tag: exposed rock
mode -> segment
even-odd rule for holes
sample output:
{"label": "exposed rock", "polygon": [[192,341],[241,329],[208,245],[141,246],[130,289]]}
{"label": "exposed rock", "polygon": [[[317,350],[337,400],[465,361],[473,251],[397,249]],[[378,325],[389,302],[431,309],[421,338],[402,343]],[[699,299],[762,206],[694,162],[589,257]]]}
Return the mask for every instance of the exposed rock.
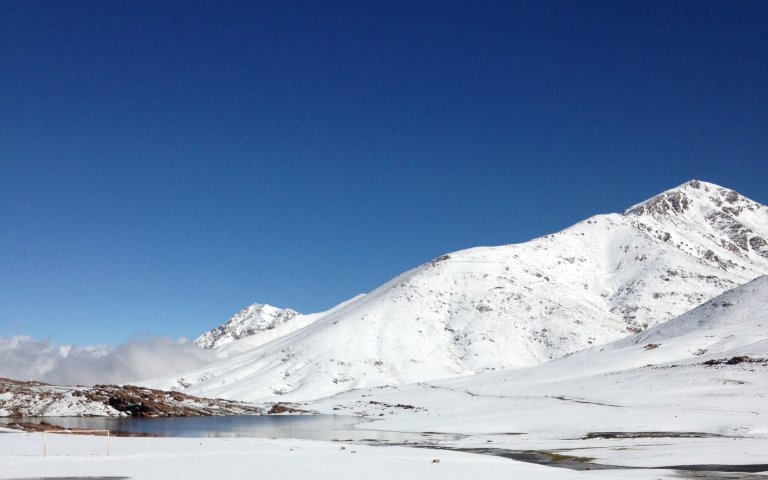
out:
{"label": "exposed rock", "polygon": [[265,409],[259,406],[227,400],[196,397],[182,393],[159,390],[134,386],[98,385],[91,387],[68,387],[56,386],[38,382],[24,382],[0,378],[0,416],[128,416],[153,417],[265,414]]}
{"label": "exposed rock", "polygon": [[727,365],[736,365],[744,363],[760,364],[764,364],[768,365],[768,358],[757,358],[748,356],[737,356],[726,359],[714,359],[703,362],[702,364],[706,366]]}
{"label": "exposed rock", "polygon": [[306,413],[306,411],[289,406],[282,404],[275,404],[266,412],[271,415],[275,414],[296,413]]}

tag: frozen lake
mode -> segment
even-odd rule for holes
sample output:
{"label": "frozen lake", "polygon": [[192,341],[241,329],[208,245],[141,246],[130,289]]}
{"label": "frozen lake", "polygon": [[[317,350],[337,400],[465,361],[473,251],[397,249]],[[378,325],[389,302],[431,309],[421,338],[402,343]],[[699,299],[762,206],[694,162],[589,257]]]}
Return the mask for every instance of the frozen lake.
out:
{"label": "frozen lake", "polygon": [[426,443],[432,441],[458,439],[462,435],[426,433],[406,433],[375,430],[375,422],[353,416],[311,415],[249,416],[163,417],[159,418],[115,417],[33,417],[0,419],[0,425],[17,422],[38,423],[45,422],[65,428],[97,430],[109,430],[114,434],[125,436],[196,437],[287,438],[332,441],[348,441],[393,444],[414,443]]}

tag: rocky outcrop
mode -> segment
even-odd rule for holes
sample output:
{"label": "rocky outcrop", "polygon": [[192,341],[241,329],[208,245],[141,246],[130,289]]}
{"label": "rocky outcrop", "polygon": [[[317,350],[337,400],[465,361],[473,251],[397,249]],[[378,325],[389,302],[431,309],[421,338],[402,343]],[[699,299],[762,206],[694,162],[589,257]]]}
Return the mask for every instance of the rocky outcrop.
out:
{"label": "rocky outcrop", "polygon": [[260,406],[220,399],[209,399],[187,395],[183,393],[132,386],[98,385],[91,387],[66,387],[51,385],[39,382],[24,382],[7,379],[0,379],[0,416],[116,416],[161,417],[230,415],[255,415],[267,413],[266,409]]}

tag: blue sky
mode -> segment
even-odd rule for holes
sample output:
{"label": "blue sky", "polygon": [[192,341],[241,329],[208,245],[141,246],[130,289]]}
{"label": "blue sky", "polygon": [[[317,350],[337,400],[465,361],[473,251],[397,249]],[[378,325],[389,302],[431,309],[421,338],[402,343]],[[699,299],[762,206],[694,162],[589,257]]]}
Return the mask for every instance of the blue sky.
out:
{"label": "blue sky", "polygon": [[674,2],[149,2],[3,1],[0,34],[0,338],[23,334],[64,343],[119,343],[141,332],[165,336],[196,336],[250,303],[262,302],[306,312],[321,311],[442,253],[473,246],[512,243],[553,232],[594,214],[618,211],[694,177],[731,187],[757,201],[768,204],[768,2]]}

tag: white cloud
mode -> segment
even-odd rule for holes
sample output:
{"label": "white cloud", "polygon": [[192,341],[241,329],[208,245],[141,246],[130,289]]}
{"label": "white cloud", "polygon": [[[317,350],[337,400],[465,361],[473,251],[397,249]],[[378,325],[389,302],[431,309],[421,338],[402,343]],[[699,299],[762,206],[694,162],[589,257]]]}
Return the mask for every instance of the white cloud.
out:
{"label": "white cloud", "polygon": [[90,385],[98,383],[128,383],[156,377],[169,376],[202,366],[214,359],[213,354],[184,339],[175,340],[161,337],[141,337],[115,347],[101,345],[89,346],[57,345],[47,340],[36,340],[26,336],[15,336],[8,339],[0,337],[0,376],[20,380],[34,380],[63,385]]}

